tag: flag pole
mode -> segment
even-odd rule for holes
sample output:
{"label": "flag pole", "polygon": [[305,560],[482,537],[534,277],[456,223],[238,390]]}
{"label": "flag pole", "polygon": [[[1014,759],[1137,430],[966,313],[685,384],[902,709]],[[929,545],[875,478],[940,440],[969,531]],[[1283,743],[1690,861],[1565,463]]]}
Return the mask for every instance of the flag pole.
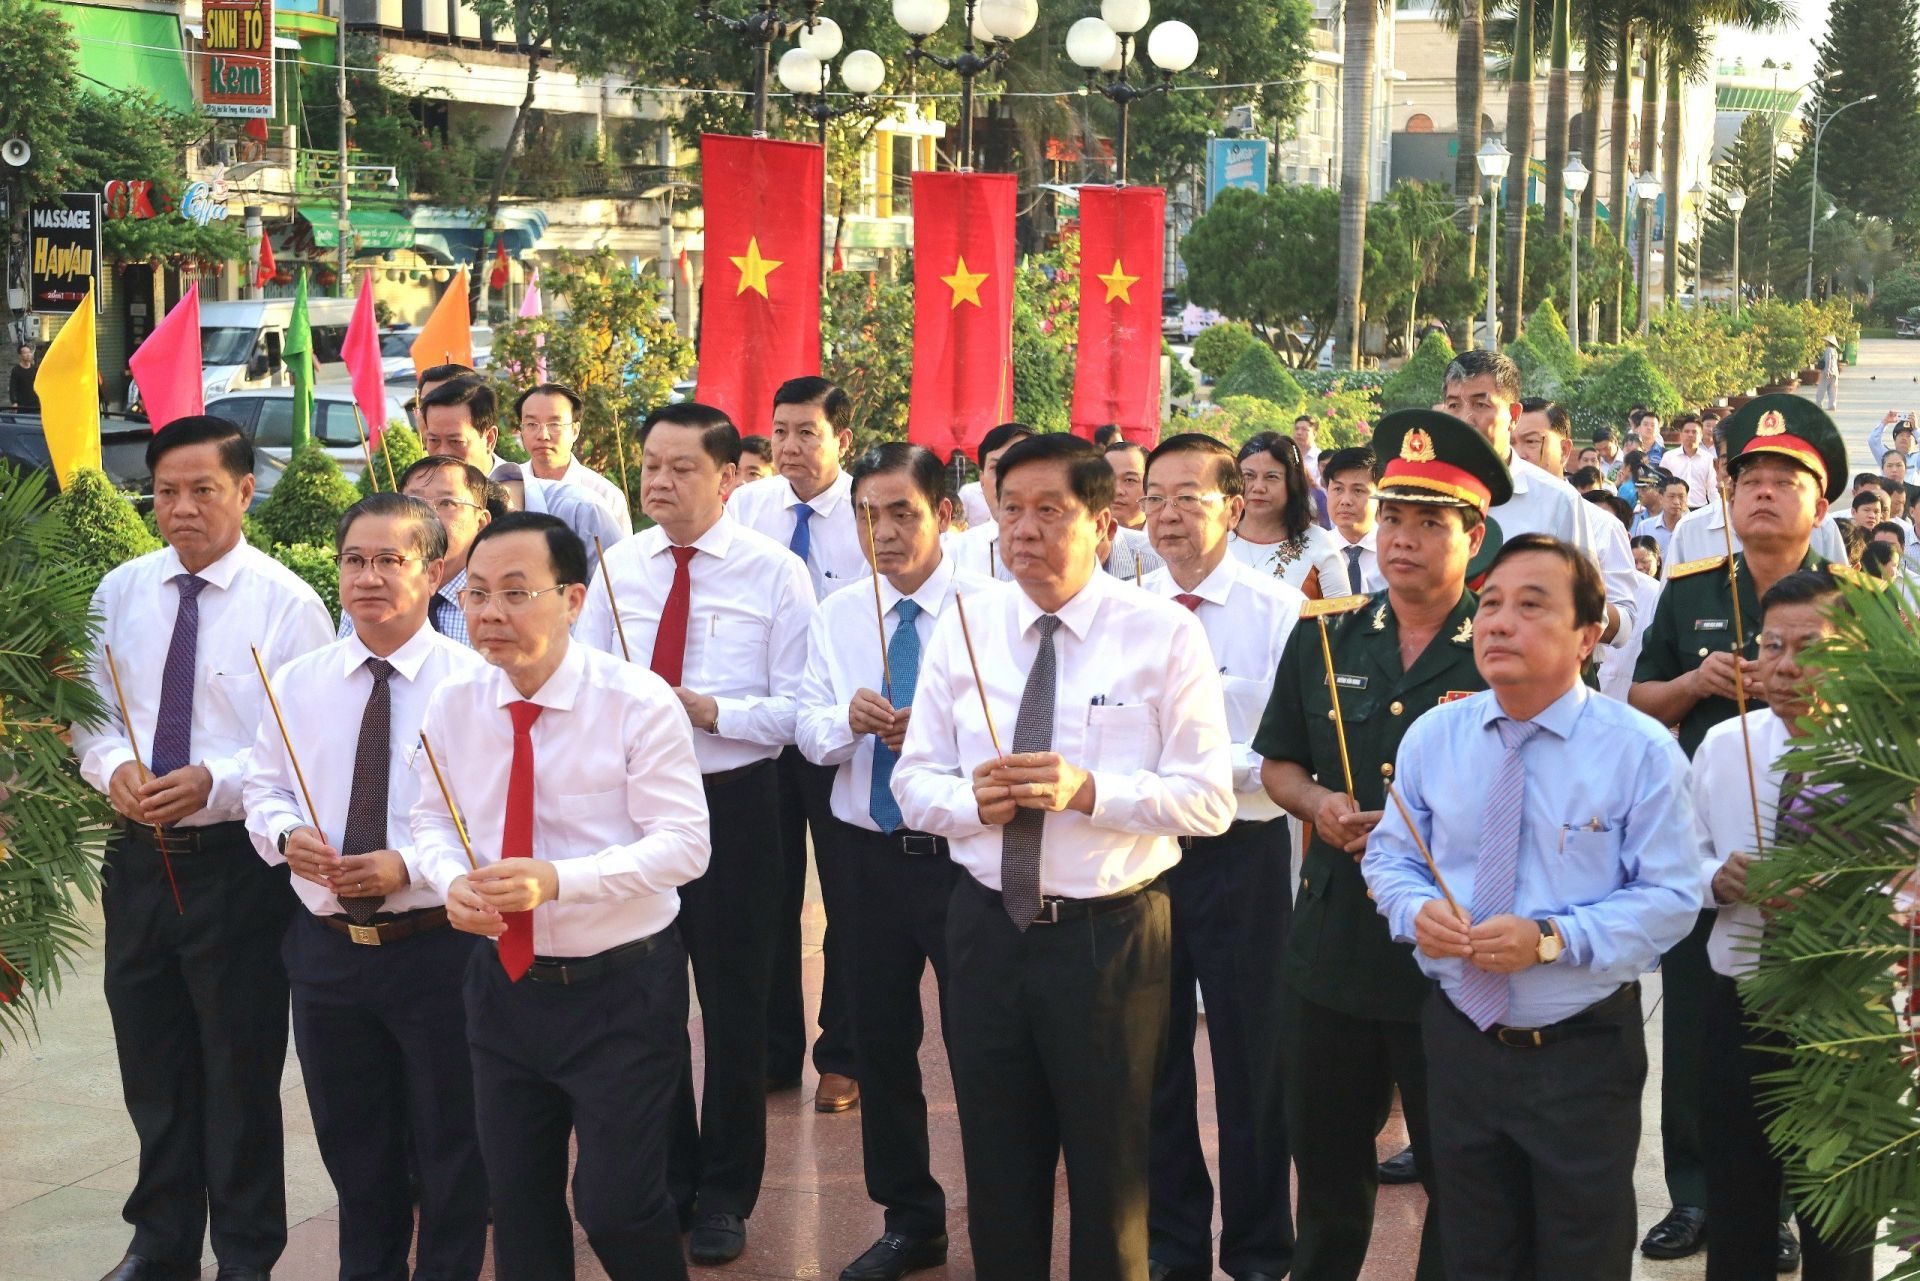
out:
{"label": "flag pole", "polygon": [[598,572],[604,584],[624,660],[630,663],[632,660],[611,578],[606,566],[605,551],[601,537],[597,533],[594,537]]}

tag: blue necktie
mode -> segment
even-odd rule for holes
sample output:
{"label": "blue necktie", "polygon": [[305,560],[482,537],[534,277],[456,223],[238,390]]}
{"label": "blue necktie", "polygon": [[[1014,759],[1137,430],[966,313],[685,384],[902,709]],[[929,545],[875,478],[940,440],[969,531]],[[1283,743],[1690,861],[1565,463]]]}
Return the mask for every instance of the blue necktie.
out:
{"label": "blue necktie", "polygon": [[[1538,723],[1502,717],[1495,722],[1506,752],[1502,763],[1485,796],[1479,853],[1474,873],[1472,917],[1476,923],[1514,912],[1526,778],[1520,750],[1542,728]],[[1510,1000],[1510,978],[1505,974],[1486,971],[1466,962],[1454,1004],[1483,1031],[1505,1019]]]}
{"label": "blue necktie", "polygon": [[794,506],[795,524],[789,543],[789,549],[804,562],[808,560],[810,551],[810,520],[815,514],[812,508],[803,502]]}
{"label": "blue necktie", "polygon": [[[174,578],[179,593],[178,610],[163,671],[160,699],[157,709],[151,755],[151,769],[154,777],[162,777],[191,763],[192,719],[199,624],[198,596],[209,581],[188,573]],[[132,726],[126,727],[130,741],[133,735]]]}
{"label": "blue necktie", "polygon": [[[899,621],[887,648],[887,663],[891,701],[896,708],[912,706],[920,658],[920,646],[914,621],[923,609],[916,601],[904,597],[893,607]],[[891,833],[902,824],[902,815],[889,785],[898,755],[876,737],[874,752],[870,796],[870,815],[881,832]]]}

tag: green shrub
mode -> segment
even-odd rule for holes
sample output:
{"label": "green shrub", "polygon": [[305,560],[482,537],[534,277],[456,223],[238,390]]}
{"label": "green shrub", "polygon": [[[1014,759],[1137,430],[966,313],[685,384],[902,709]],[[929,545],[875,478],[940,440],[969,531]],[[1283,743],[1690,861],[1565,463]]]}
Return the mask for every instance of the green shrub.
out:
{"label": "green shrub", "polygon": [[1814,326],[1823,322],[1817,312],[1806,304],[1769,300],[1753,304],[1744,313],[1741,335],[1756,353],[1762,380],[1768,383],[1783,382],[1796,377],[1800,371],[1810,366],[1818,352],[1825,330],[1815,334]]}
{"label": "green shrub", "polygon": [[417,435],[409,426],[396,422],[389,425],[372,455],[373,468],[371,472],[364,471],[356,485],[359,496],[364,497],[378,490],[391,490],[410,464],[424,456],[424,450]]}
{"label": "green shrub", "polygon": [[1386,381],[1380,392],[1381,408],[1386,411],[1410,408],[1430,408],[1442,400],[1445,372],[1456,354],[1444,334],[1436,332],[1427,336],[1410,359]]}
{"label": "green shrub", "polygon": [[1169,369],[1167,394],[1175,402],[1193,397],[1196,389],[1193,377],[1186,366],[1172,350],[1171,346],[1163,336],[1162,355],[1168,359]]}
{"label": "green shrub", "polygon": [[1528,338],[1524,336],[1506,345],[1504,351],[1518,366],[1521,374],[1524,396],[1557,399],[1562,395],[1563,375]]}
{"label": "green shrub", "polygon": [[1646,405],[1666,420],[1680,411],[1684,404],[1670,381],[1639,350],[1629,350],[1617,360],[1595,369],[1573,387],[1568,406],[1573,422],[1573,436],[1578,439],[1590,439],[1595,428],[1606,425],[1618,432],[1625,424],[1628,412],[1636,405]]}
{"label": "green shrub", "polygon": [[1309,397],[1304,412],[1314,415],[1317,420],[1316,445],[1323,452],[1347,447],[1371,445],[1371,424],[1379,415],[1378,404],[1373,391],[1358,388],[1349,390],[1330,389]]}
{"label": "green shrub", "polygon": [[51,514],[71,533],[73,550],[84,569],[89,593],[116,566],[161,547],[157,532],[149,530],[126,495],[114,488],[110,480],[99,470],[84,468],[74,474],[69,484],[51,503]]}
{"label": "green shrub", "polygon": [[1377,401],[1379,392],[1389,377],[1377,370],[1308,370],[1292,372],[1295,379],[1310,397],[1330,392],[1362,391]]}
{"label": "green shrub", "polygon": [[300,453],[288,466],[265,501],[251,514],[259,534],[273,544],[311,544],[330,547],[339,516],[360,497],[352,483],[347,481],[336,462],[320,448],[309,448]]}
{"label": "green shrub", "polygon": [[1248,396],[1230,396],[1214,400],[1212,410],[1201,419],[1205,429],[1237,449],[1255,435],[1268,430],[1290,436],[1295,411],[1261,398]]}
{"label": "green shrub", "polygon": [[1667,377],[1683,401],[1692,406],[1705,405],[1717,396],[1742,393],[1757,385],[1762,375],[1758,351],[1753,343],[1736,333],[1728,313],[1692,308],[1665,308],[1651,318],[1644,348],[1651,363]]}
{"label": "green shrub", "polygon": [[1271,348],[1263,343],[1255,343],[1246,350],[1214,387],[1215,400],[1231,397],[1252,397],[1268,401],[1290,414],[1298,413],[1305,400],[1305,393]]}
{"label": "green shrub", "polygon": [[1557,381],[1564,385],[1577,376],[1581,367],[1581,357],[1574,349],[1563,319],[1551,299],[1545,299],[1536,309],[1528,323],[1524,337],[1557,375]]}
{"label": "green shrub", "polygon": [[1248,324],[1234,321],[1214,325],[1196,336],[1193,345],[1192,363],[1201,374],[1216,381],[1225,376],[1248,348],[1261,342]]}
{"label": "green shrub", "polygon": [[337,568],[330,534],[324,545],[307,542],[274,545],[270,554],[314,589],[325,604],[337,625],[340,614]]}

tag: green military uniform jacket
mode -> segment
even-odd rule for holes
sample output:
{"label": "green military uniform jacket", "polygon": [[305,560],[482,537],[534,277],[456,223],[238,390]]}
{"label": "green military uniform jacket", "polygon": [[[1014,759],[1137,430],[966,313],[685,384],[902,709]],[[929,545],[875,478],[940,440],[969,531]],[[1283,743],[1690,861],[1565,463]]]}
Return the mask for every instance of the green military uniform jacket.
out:
{"label": "green military uniform jacket", "polygon": [[[1326,618],[1358,806],[1375,811],[1390,804],[1385,789],[1402,738],[1418,715],[1451,699],[1487,688],[1474,663],[1471,625],[1478,599],[1467,591],[1410,670],[1402,671],[1396,618],[1382,590],[1358,610]],[[1306,850],[1283,970],[1285,981],[1304,998],[1356,1017],[1414,1022],[1432,984],[1418,969],[1410,944],[1396,943],[1370,897],[1354,856],[1323,841],[1316,831]],[[1318,622],[1303,618],[1288,641],[1253,747],[1263,758],[1298,763],[1327,788],[1345,789]]]}
{"label": "green military uniform jacket", "polygon": [[[1644,636],[1633,682],[1672,681],[1698,668],[1711,653],[1734,651],[1733,596],[1725,556],[1689,562],[1672,568]],[[1738,714],[1736,700],[1715,696],[1701,700],[1679,721],[1679,743],[1690,759],[1711,727]],[[1744,553],[1736,553],[1740,617],[1746,647],[1743,657],[1756,660],[1760,607]],[[1798,569],[1825,567],[1827,561],[1808,550]]]}

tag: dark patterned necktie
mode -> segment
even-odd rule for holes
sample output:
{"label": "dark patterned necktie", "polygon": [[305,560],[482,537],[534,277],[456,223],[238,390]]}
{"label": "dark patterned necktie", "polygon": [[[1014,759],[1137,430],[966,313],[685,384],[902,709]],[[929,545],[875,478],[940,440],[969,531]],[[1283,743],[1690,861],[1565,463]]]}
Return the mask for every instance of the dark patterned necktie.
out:
{"label": "dark patterned necktie", "polygon": [[[391,728],[391,706],[389,680],[396,669],[386,660],[371,657],[364,663],[374,682],[363,713],[357,745],[348,814],[340,852],[344,855],[355,855],[388,848],[388,793]],[[381,895],[339,899],[344,911],[355,924],[365,925],[385,902]]]}
{"label": "dark patterned necktie", "polygon": [[[150,766],[155,777],[162,777],[191,763],[192,720],[199,625],[198,596],[209,582],[190,573],[175,577],[179,595],[177,615],[163,670],[160,699],[156,715]],[[130,741],[134,732],[131,726],[127,727]]]}
{"label": "dark patterned necktie", "polygon": [[[1001,872],[1003,906],[1016,928],[1024,933],[1040,914],[1041,864],[1045,811],[1021,807],[1003,829]],[[1011,746],[1014,754],[1051,751],[1055,718],[1057,669],[1054,635],[1062,620],[1053,615],[1042,615],[1035,623],[1042,639],[1024,688]]]}
{"label": "dark patterned necktie", "polygon": [[1360,561],[1363,549],[1360,545],[1351,545],[1344,549],[1347,560],[1347,570],[1350,593],[1361,594],[1363,590],[1363,578]]}

